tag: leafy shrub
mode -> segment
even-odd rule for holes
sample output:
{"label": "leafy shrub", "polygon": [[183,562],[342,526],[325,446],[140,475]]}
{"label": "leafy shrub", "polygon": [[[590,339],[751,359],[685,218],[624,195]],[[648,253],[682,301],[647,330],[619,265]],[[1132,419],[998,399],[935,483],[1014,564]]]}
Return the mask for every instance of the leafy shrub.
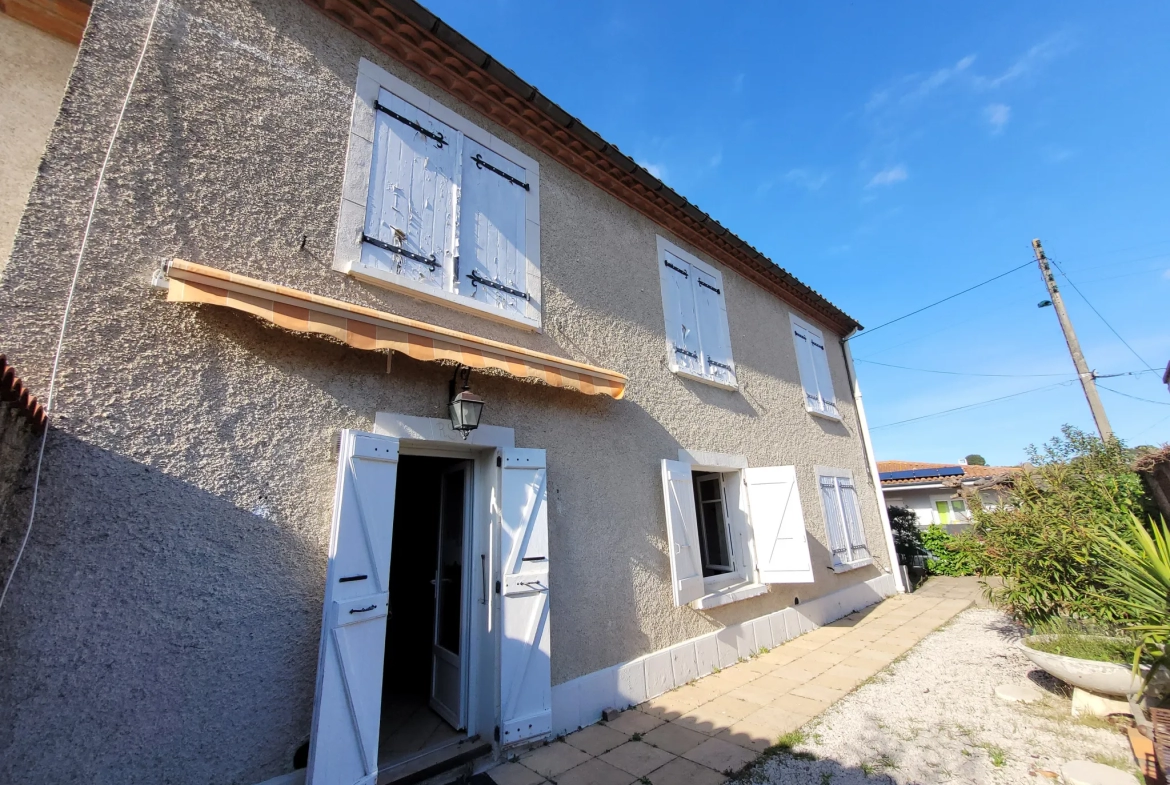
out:
{"label": "leafy shrub", "polygon": [[974,574],[975,562],[968,549],[964,547],[964,538],[949,534],[943,526],[932,524],[920,535],[923,546],[931,555],[926,564],[930,574],[950,576],[966,576]]}
{"label": "leafy shrub", "polygon": [[1096,624],[1061,618],[1038,626],[1032,630],[1033,634],[1047,636],[1042,640],[1028,641],[1028,647],[1040,651],[1081,659],[1130,665],[1138,642],[1130,635],[1120,634]]}
{"label": "leafy shrub", "polygon": [[916,515],[912,510],[902,507],[892,505],[887,508],[896,553],[900,556],[909,557],[924,554],[924,549]]}
{"label": "leafy shrub", "polygon": [[1107,577],[1121,592],[1120,604],[1130,619],[1127,630],[1142,637],[1132,648],[1135,671],[1140,661],[1152,663],[1151,676],[1158,670],[1170,668],[1170,529],[1163,518],[1157,523],[1150,519],[1148,528],[1135,516],[1130,516],[1129,540],[1110,530],[1100,544],[1099,551]]}
{"label": "leafy shrub", "polygon": [[986,460],[980,454],[970,454],[965,457],[965,460],[968,465],[986,466]]}
{"label": "leafy shrub", "polygon": [[1030,466],[1012,475],[1002,488],[1006,498],[996,509],[986,509],[973,497],[974,536],[962,545],[980,574],[1002,576],[1003,587],[987,587],[988,598],[1026,624],[1034,625],[1062,617],[1089,620],[1113,628],[1132,616],[1121,603],[1125,590],[1107,576],[1097,543],[1111,532],[1133,543],[1129,522],[1135,514],[1144,518],[1150,505],[1140,478],[1127,464],[1123,445],[1115,440],[1108,443],[1066,424],[1060,437],[1052,439],[1041,448],[1029,447]]}

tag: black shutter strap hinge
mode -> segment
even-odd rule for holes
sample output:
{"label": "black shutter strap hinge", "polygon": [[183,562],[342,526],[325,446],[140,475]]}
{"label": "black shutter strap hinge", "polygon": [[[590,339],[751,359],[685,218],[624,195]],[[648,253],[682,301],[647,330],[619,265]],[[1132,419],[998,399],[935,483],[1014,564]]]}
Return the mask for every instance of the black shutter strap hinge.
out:
{"label": "black shutter strap hinge", "polygon": [[698,354],[694,352],[688,350],[682,347],[675,345],[674,349],[676,353],[682,354],[697,360],[700,359]]}
{"label": "black shutter strap hinge", "polygon": [[370,244],[394,254],[400,255],[429,266],[433,272],[437,268],[438,263],[433,253],[430,258],[397,246],[386,243],[376,238],[367,235],[362,233],[362,242]]}
{"label": "black shutter strap hinge", "polygon": [[689,278],[689,274],[687,270],[681,268],[673,264],[669,260],[665,260],[664,263],[668,268],[672,269],[681,274],[685,277]]}
{"label": "black shutter strap hinge", "polygon": [[395,112],[383,104],[376,100],[374,105],[375,109],[384,113],[410,127],[419,133],[435,141],[440,148],[448,144],[442,133],[433,132],[417,123]]}
{"label": "black shutter strap hinge", "polygon": [[521,298],[525,300],[529,300],[531,296],[527,293],[486,278],[480,275],[477,270],[472,270],[468,277],[472,280],[473,288],[481,284]]}
{"label": "black shutter strap hinge", "polygon": [[700,278],[698,281],[698,284],[713,291],[717,294],[721,294],[721,290],[707,283]]}
{"label": "black shutter strap hinge", "polygon": [[709,365],[720,368],[732,373],[735,371],[731,365],[722,363],[716,361],[708,355],[707,360]]}
{"label": "black shutter strap hinge", "polygon": [[530,185],[512,176],[484,160],[478,152],[472,159],[476,164],[478,168],[485,168],[495,173],[510,182],[522,188],[527,191],[530,191]]}

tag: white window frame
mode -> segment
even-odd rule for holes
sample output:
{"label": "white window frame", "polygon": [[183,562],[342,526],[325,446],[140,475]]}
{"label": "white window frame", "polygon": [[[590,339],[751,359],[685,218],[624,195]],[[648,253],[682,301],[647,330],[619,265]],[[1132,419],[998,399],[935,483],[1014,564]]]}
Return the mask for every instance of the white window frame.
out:
{"label": "white window frame", "polygon": [[[824,411],[809,404],[804,387],[805,381],[798,356],[797,367],[801,385],[801,395],[806,411],[815,416],[838,422],[844,422],[840,413],[839,399],[832,381],[830,365],[829,383],[832,388],[834,400],[833,404],[838,413],[834,414]],[[790,323],[794,328],[798,327],[809,335],[810,338],[817,337],[825,348],[825,356],[827,366],[829,358],[828,345],[825,340],[823,331],[795,314],[790,314]],[[793,331],[792,339],[794,344],[794,349],[799,355],[799,348],[795,343],[797,339]],[[818,382],[818,394],[820,397],[820,386]],[[812,372],[815,374],[815,368]]]}
{"label": "white window frame", "polygon": [[[861,513],[860,493],[851,470],[817,465],[814,469],[816,477],[816,492],[825,524],[826,541],[829,546],[832,570],[838,573],[860,568],[873,564],[873,558],[864,529],[864,520]],[[821,481],[822,477],[829,477],[848,480],[853,486],[858,503],[857,507],[858,525],[868,556],[852,561],[837,561],[832,552],[831,537],[829,533],[829,512],[826,508],[821,490]],[[843,532],[846,539],[847,549],[850,554],[856,545],[851,541],[841,504],[840,487],[835,485],[837,503]]]}
{"label": "white window frame", "polygon": [[[363,57],[359,62],[334,255],[333,268],[372,284],[483,317],[538,332],[542,332],[542,308],[540,258],[539,165],[536,161]],[[362,234],[366,225],[376,114],[374,104],[382,89],[390,92],[481,145],[524,169],[529,187],[525,200],[525,250],[529,307],[524,315],[508,313],[459,293],[426,285],[399,274],[362,264]]]}
{"label": "white window frame", "polygon": [[707,594],[691,603],[696,609],[706,609],[728,604],[767,593],[769,587],[757,580],[753,545],[742,472],[748,465],[747,456],[683,450],[679,449],[678,461],[691,464],[692,478],[695,473],[716,473],[721,475],[724,506],[729,539],[734,553],[733,571],[704,578],[704,584]]}
{"label": "white window frame", "polygon": [[[728,336],[729,363],[732,367],[731,376],[737,378],[736,367],[730,345],[730,334],[726,290],[721,273],[713,267],[660,235],[656,235],[657,261],[660,279],[665,290],[666,276],[672,272],[666,265],[668,252],[717,281],[723,303],[724,329]],[[666,341],[667,363],[671,371],[679,376],[699,381],[726,390],[739,390],[738,381],[730,384],[700,373],[696,373],[679,366],[674,346],[668,334]],[[700,363],[705,354],[700,335]],[[664,313],[667,306],[664,290],[663,295]],[[696,303],[698,286],[697,281],[692,284],[696,291]]]}
{"label": "white window frame", "polygon": [[949,525],[959,525],[971,523],[973,519],[971,510],[965,499],[963,499],[956,494],[949,495],[930,495],[930,506],[931,516],[934,523],[940,525],[944,525],[939,516],[936,504],[939,502],[945,502],[952,516],[955,517],[953,502],[958,501],[963,503],[965,510],[965,521],[956,521]]}

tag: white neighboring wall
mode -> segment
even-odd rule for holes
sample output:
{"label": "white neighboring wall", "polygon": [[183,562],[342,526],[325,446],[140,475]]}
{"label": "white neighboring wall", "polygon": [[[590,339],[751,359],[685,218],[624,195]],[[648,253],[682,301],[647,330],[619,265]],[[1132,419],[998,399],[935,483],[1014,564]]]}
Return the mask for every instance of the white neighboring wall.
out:
{"label": "white neighboring wall", "polygon": [[638,704],[714,672],[715,668],[729,667],[756,654],[762,648],[773,648],[804,633],[872,605],[898,592],[892,575],[887,573],[867,581],[768,615],[725,628],[554,686],[552,691],[553,735],[561,735],[598,722],[605,708],[623,709]]}
{"label": "white neighboring wall", "polygon": [[77,47],[0,12],[0,273],[6,265],[19,222],[31,189],[77,53]]}

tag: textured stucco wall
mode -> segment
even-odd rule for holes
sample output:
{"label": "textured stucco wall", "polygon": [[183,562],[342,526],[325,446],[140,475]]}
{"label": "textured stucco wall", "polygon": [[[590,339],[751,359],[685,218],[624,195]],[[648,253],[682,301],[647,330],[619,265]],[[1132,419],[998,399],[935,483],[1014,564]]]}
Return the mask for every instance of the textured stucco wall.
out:
{"label": "textured stucco wall", "polygon": [[6,264],[13,239],[61,100],[77,50],[74,46],[0,12],[0,274]]}
{"label": "textured stucco wall", "polygon": [[[831,423],[804,412],[786,306],[723,267],[733,349],[743,389],[733,393],[675,377],[666,369],[654,225],[295,0],[165,2],[107,172],[64,341],[54,427],[49,437],[36,527],[0,622],[0,781],[84,780],[99,783],[253,783],[282,772],[308,733],[334,472],[329,437],[341,427],[370,429],[376,410],[442,418],[450,368],[397,356],[388,376],[383,356],[279,330],[236,311],[169,304],[147,282],[160,261],[176,256],[619,370],[632,378],[625,401],[591,397],[507,378],[476,375],[474,388],[488,400],[484,422],[515,428],[517,445],[546,448],[549,460],[553,674],[556,683],[877,575],[877,566],[832,575],[812,466],[851,468],[858,479],[868,542],[881,562],[885,551],[842,354],[829,357],[844,422]],[[358,283],[330,270],[357,63],[364,55],[540,160],[544,334],[529,333]],[[133,0],[98,0],[0,294],[0,338],[34,389],[45,389],[92,187],[153,5]],[[659,464],[680,448],[745,454],[753,466],[796,464],[818,580],[705,613],[672,606]]]}

